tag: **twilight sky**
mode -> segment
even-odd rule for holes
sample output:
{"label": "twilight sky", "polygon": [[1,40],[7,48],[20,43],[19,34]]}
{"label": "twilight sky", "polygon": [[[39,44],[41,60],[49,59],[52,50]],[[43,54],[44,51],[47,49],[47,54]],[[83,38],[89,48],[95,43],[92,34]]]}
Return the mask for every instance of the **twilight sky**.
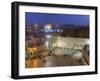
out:
{"label": "twilight sky", "polygon": [[34,25],[35,22],[37,22],[42,25],[44,25],[46,22],[57,25],[63,25],[67,24],[78,25],[82,25],[80,26],[85,25],[89,25],[89,16],[87,15],[79,15],[65,14],[54,14],[44,13],[40,13],[26,12],[25,15],[25,22],[27,26],[31,26]]}

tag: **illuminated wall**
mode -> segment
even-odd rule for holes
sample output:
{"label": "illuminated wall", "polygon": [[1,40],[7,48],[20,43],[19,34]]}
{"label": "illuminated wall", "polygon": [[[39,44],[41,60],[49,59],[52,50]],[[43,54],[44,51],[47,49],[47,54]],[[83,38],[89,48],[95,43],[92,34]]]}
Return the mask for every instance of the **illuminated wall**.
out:
{"label": "illuminated wall", "polygon": [[62,37],[57,37],[56,47],[57,45],[57,47],[61,47],[73,49],[82,49],[83,48],[85,44],[89,44],[89,39],[83,38],[76,38]]}

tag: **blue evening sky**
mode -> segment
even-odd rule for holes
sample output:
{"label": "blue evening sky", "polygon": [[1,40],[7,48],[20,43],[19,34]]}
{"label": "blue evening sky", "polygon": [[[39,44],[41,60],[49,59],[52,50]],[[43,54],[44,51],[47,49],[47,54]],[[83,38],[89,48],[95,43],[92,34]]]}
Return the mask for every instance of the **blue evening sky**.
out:
{"label": "blue evening sky", "polygon": [[40,13],[26,12],[25,15],[25,22],[27,26],[31,26],[34,25],[35,22],[37,22],[42,25],[44,25],[46,22],[57,25],[63,25],[67,24],[78,25],[82,25],[80,26],[85,25],[89,25],[89,15],[80,15],[66,14],[56,14],[44,13]]}

